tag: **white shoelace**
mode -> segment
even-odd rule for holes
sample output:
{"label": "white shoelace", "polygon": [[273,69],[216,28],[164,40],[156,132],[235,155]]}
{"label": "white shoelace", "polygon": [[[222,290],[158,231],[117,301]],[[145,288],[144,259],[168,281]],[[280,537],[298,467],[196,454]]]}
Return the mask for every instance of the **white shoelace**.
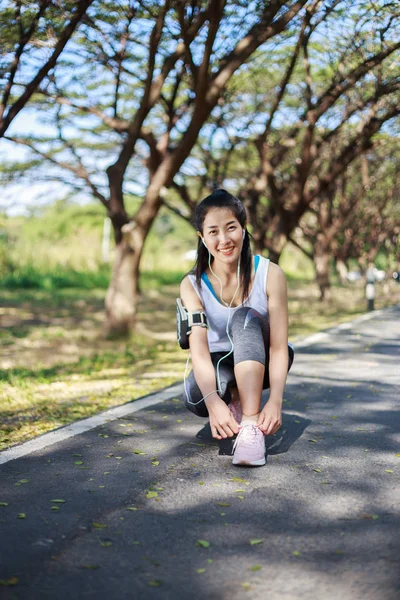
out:
{"label": "white shoelace", "polygon": [[253,443],[256,438],[258,430],[255,424],[251,423],[247,423],[242,426],[239,432],[234,443],[233,447],[233,451],[235,451],[236,447],[241,439],[243,438],[243,441]]}

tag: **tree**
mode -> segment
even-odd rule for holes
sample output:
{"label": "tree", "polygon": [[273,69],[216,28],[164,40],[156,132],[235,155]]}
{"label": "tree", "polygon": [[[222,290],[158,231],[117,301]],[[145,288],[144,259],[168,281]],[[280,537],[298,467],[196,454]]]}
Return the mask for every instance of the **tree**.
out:
{"label": "tree", "polygon": [[315,207],[311,205],[310,210],[300,219],[299,228],[289,237],[290,241],[302,250],[315,264],[317,283],[320,289],[320,296],[323,300],[330,285],[330,267],[335,262],[339,269],[339,276],[344,282],[350,258],[357,260],[364,272],[368,265],[375,260],[379,252],[383,250],[386,255],[394,254],[396,247],[400,220],[399,187],[397,181],[399,163],[398,140],[379,135],[373,148],[356,160],[326,192]]}
{"label": "tree", "polygon": [[[374,136],[398,115],[400,110],[400,54],[398,10],[392,3],[338,2],[323,3],[317,0],[307,7],[299,27],[289,29],[284,45],[274,49],[274,55],[268,48],[259,51],[244,86],[242,72],[232,81],[226,97],[225,111],[221,111],[219,126],[227,141],[215,149],[215,157],[219,164],[225,164],[223,173],[229,186],[241,196],[248,209],[257,251],[267,250],[271,259],[278,263],[282,250],[303,216],[312,207],[317,212],[350,165],[373,145]],[[193,202],[187,187],[181,186],[181,195],[191,207]],[[231,166],[225,167],[228,158]],[[221,139],[222,133],[214,139]]]}
{"label": "tree", "polygon": [[[213,0],[170,1],[158,2],[150,1],[139,3],[121,2],[110,11],[108,2],[96,2],[97,13],[86,19],[84,27],[75,38],[75,46],[58,66],[50,83],[40,88],[43,106],[54,119],[56,135],[36,140],[8,136],[14,141],[24,144],[55,167],[52,177],[65,180],[65,171],[72,174],[71,186],[86,186],[105,207],[113,225],[117,248],[111,283],[106,298],[106,330],[110,333],[127,333],[134,323],[136,311],[136,292],[140,260],[145,239],[165,196],[165,190],[174,185],[174,179],[189,156],[203,127],[218,104],[231,77],[252,55],[260,46],[280,35],[301,11],[307,0],[252,2]],[[144,199],[134,216],[128,215],[124,197],[129,189],[129,177],[141,177],[145,165]],[[86,151],[90,147],[98,159],[98,165]],[[107,181],[104,177],[104,163],[109,163],[106,169]]]}
{"label": "tree", "polygon": [[77,2],[55,2],[51,0],[43,0],[39,2],[14,0],[0,10],[0,36],[3,46],[1,55],[0,80],[2,87],[0,106],[0,138],[3,136],[13,121],[30,100],[37,89],[46,79],[62,53],[91,4],[94,0],[81,0]]}

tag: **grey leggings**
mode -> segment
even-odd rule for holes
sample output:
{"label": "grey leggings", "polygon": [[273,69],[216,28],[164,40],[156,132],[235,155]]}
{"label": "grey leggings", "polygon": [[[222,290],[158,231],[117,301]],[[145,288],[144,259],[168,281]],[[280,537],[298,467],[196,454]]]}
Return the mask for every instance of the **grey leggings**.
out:
{"label": "grey leggings", "polygon": [[[269,377],[270,331],[268,318],[261,315],[256,310],[249,307],[241,307],[234,313],[231,323],[231,335],[234,345],[234,351],[225,359],[221,361],[219,368],[221,387],[221,397],[228,406],[231,401],[231,394],[229,388],[237,387],[234,372],[234,366],[241,362],[251,360],[262,363],[266,367],[263,382],[263,389],[270,388]],[[187,379],[184,394],[185,405],[190,411],[199,416],[208,417],[208,411],[204,401],[199,402],[203,396],[196,382],[192,371]],[[211,359],[215,370],[218,361],[229,352],[211,352]],[[290,369],[294,358],[293,348],[288,345],[288,370]],[[193,403],[199,404],[191,404],[189,400]]]}

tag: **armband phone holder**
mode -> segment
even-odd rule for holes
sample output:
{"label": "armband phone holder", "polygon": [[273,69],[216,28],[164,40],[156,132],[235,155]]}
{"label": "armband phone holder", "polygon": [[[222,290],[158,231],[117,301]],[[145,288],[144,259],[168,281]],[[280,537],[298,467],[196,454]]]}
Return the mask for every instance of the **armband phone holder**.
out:
{"label": "armband phone holder", "polygon": [[182,349],[189,349],[189,337],[193,326],[198,326],[207,328],[208,326],[206,314],[201,310],[193,312],[188,312],[186,308],[184,307],[180,298],[176,298],[176,302],[177,308],[176,312],[177,328],[177,339],[179,344]]}

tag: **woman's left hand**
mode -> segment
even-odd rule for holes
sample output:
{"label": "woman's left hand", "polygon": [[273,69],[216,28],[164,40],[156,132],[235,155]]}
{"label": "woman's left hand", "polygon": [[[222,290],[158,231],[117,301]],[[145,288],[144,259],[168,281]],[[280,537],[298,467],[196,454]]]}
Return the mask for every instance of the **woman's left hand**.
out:
{"label": "woman's left hand", "polygon": [[278,431],[282,424],[282,412],[281,403],[274,402],[269,400],[261,412],[258,419],[257,426],[265,435],[271,435]]}

